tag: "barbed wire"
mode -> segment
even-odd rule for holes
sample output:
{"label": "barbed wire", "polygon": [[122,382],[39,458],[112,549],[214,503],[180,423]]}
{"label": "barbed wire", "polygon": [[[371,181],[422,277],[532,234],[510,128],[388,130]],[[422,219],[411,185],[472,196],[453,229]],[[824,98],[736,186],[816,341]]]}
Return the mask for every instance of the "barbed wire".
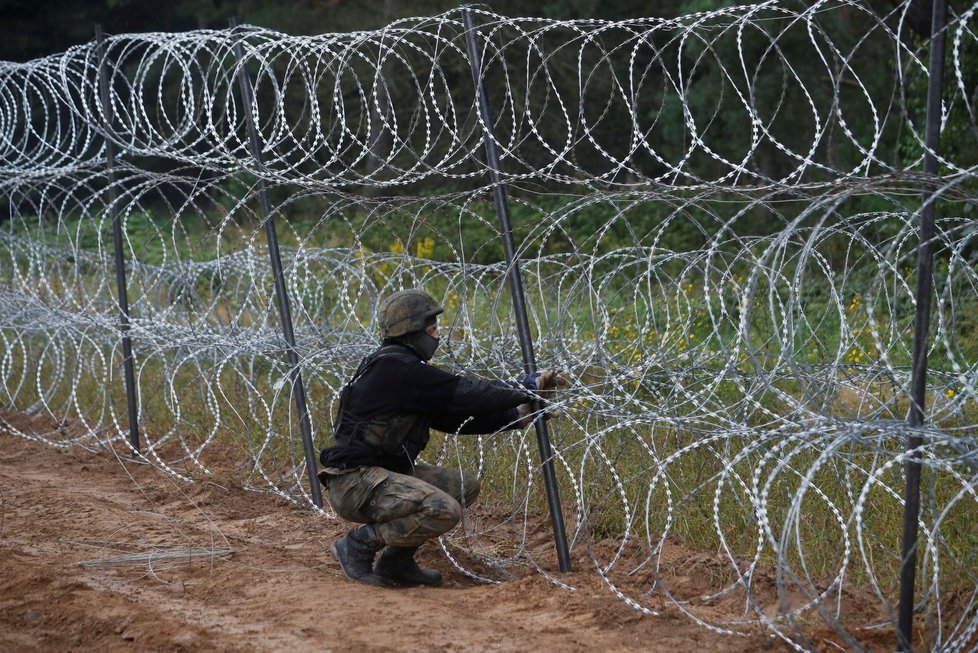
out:
{"label": "barbed wire", "polygon": [[[914,459],[925,468],[919,602],[933,650],[968,650],[974,646],[976,573],[968,555],[978,499],[978,389],[974,74],[976,5],[952,18],[944,127],[952,136],[938,183],[917,173],[925,148],[917,98],[926,84],[926,50],[902,28],[909,3],[880,18],[862,2],[829,0],[814,3],[766,2],[679,17],[622,22],[513,19],[478,11],[483,67],[505,179],[512,192],[516,240],[538,360],[564,369],[572,384],[554,403],[553,447],[572,538],[618,598],[649,614],[661,599],[712,631],[735,634],[762,625],[799,650],[814,648],[803,626],[815,614],[847,645],[859,648],[867,629],[893,621],[904,465]],[[61,446],[124,448],[128,431],[111,231],[115,214],[122,220],[144,458],[179,479],[208,473],[208,452],[230,445],[251,458],[250,485],[312,507],[258,199],[264,183],[277,221],[303,377],[308,387],[316,445],[326,445],[340,389],[360,359],[378,345],[375,306],[393,290],[421,285],[449,309],[438,365],[470,374],[511,381],[522,366],[481,147],[483,135],[458,13],[396,22],[381,31],[299,37],[258,29],[120,35],[92,44],[25,64],[0,63],[0,190],[9,212],[0,232],[0,366],[6,431]],[[426,460],[474,469],[509,514],[472,517],[441,544],[452,563],[473,578],[499,582],[527,567],[548,574],[550,552],[531,537],[544,494],[529,433],[514,431],[490,437],[437,437],[424,453]],[[907,452],[919,197],[934,185],[940,206],[927,416],[921,448]],[[684,574],[675,567],[676,543],[717,554]],[[264,163],[249,156],[244,111],[255,115]],[[243,107],[235,85],[242,68],[255,84],[255,105]],[[109,176],[106,142],[123,158]],[[110,113],[100,98],[99,81],[107,83]]]}

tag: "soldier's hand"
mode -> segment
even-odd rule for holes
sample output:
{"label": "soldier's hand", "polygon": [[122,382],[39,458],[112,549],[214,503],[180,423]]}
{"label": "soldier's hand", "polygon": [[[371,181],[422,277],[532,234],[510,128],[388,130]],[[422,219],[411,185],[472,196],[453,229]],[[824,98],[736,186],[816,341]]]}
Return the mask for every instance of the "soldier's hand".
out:
{"label": "soldier's hand", "polygon": [[558,368],[539,371],[533,373],[524,380],[524,386],[532,390],[540,397],[547,400],[552,399],[555,395],[558,387],[562,387],[567,385],[567,381],[561,376],[562,370]]}

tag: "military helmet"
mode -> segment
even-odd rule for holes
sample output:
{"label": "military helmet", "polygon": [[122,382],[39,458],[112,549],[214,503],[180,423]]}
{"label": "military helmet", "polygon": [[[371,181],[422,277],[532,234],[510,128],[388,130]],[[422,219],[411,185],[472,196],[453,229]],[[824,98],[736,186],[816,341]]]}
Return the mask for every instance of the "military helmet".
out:
{"label": "military helmet", "polygon": [[418,289],[408,289],[396,292],[384,299],[379,308],[379,319],[382,338],[396,337],[424,329],[432,322],[434,317],[442,313],[444,309],[427,293]]}

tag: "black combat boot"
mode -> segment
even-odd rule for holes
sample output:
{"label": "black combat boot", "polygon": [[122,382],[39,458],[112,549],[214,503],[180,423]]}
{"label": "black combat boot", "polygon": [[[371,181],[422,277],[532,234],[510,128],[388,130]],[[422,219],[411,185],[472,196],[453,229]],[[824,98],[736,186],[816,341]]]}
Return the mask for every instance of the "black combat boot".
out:
{"label": "black combat boot", "polygon": [[373,573],[372,568],[375,554],[384,545],[373,524],[368,524],[359,527],[332,544],[332,551],[339,562],[344,573],[349,579],[371,585],[383,587],[393,587],[397,585],[391,580]]}
{"label": "black combat boot", "polygon": [[442,579],[441,573],[436,570],[419,567],[414,559],[418,547],[401,547],[387,546],[383,551],[373,567],[374,574],[394,581],[403,585],[438,585]]}

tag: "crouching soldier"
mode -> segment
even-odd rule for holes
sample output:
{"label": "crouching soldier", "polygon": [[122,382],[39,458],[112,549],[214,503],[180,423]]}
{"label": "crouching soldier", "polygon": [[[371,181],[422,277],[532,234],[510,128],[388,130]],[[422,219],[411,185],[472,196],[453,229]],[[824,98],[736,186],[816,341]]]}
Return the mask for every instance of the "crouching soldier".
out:
{"label": "crouching soldier", "polygon": [[563,384],[558,371],[537,372],[525,379],[522,385],[477,379],[449,373],[428,364],[438,345],[437,316],[444,311],[429,294],[417,289],[397,292],[382,301],[378,315],[383,339],[381,347],[364,359],[342,391],[334,427],[335,444],[321,451],[320,460],[325,469],[319,475],[334,513],[347,520],[363,524],[332,544],[332,550],[347,578],[376,586],[435,585],[442,580],[437,570],[419,568],[414,558],[419,545],[452,529],[461,520],[462,506],[472,505],[480,493],[480,480],[464,471],[424,464],[415,460],[429,441],[429,427],[448,433],[490,433],[524,426],[532,419],[530,404],[534,399],[552,397],[558,384]]}

